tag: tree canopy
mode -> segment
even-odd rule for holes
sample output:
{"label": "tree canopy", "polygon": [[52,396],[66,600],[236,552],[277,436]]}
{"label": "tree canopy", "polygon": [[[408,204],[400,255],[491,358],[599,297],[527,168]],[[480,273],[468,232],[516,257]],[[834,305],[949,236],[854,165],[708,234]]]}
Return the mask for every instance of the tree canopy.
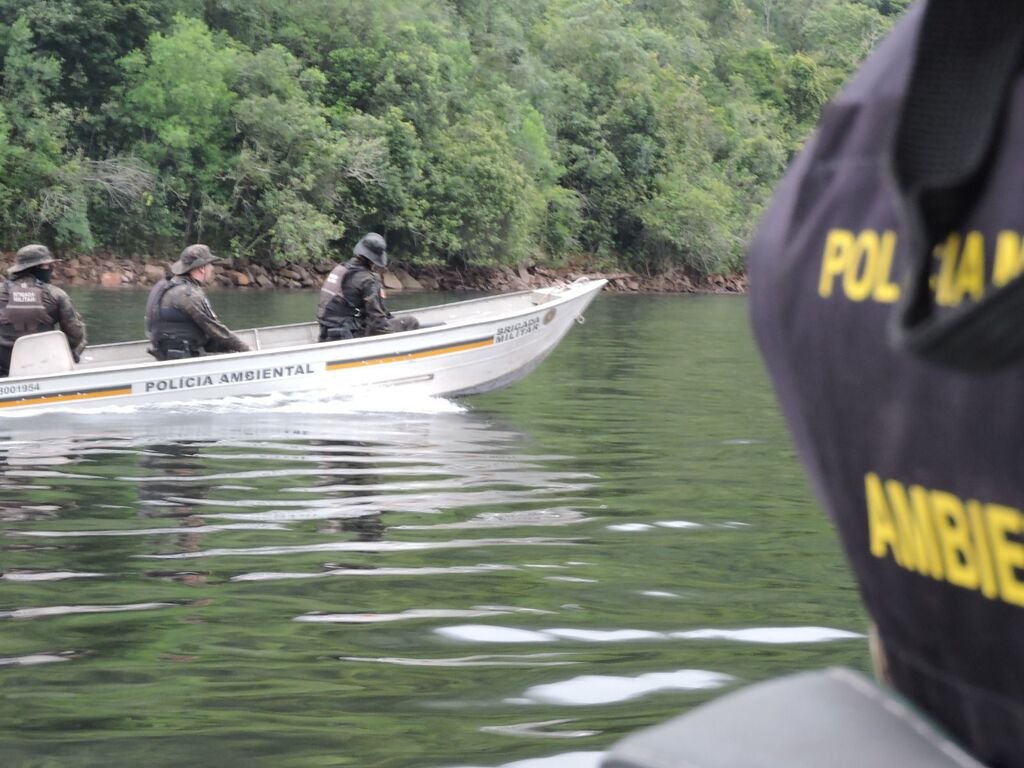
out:
{"label": "tree canopy", "polygon": [[263,261],[316,261],[330,256],[331,244],[374,229],[386,235],[394,253],[411,261],[452,263],[575,262],[651,272],[684,265],[704,272],[735,269],[769,192],[817,119],[817,113],[907,6],[905,0],[350,0],[0,0],[0,245],[9,248],[33,239],[73,252],[169,253],[200,239],[222,252]]}

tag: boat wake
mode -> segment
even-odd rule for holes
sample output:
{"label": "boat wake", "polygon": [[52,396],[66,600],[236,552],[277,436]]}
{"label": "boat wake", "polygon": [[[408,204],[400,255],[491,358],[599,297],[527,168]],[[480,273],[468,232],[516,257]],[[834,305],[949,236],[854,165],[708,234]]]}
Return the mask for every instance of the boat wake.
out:
{"label": "boat wake", "polygon": [[340,396],[334,393],[304,392],[258,396],[231,396],[202,400],[191,400],[148,405],[147,409],[163,412],[170,410],[190,412],[225,412],[236,414],[269,412],[291,414],[330,415],[345,415],[365,413],[392,414],[420,414],[427,415],[465,412],[465,407],[453,401],[442,398],[405,392],[398,398],[392,391],[374,390],[351,396]]}
{"label": "boat wake", "polygon": [[[405,391],[398,397],[390,390],[369,390],[356,395],[339,395],[333,392],[314,391],[263,395],[228,396],[214,398],[134,404],[70,404],[48,409],[49,414],[77,414],[89,416],[128,416],[169,415],[262,414],[340,415],[345,416],[368,413],[379,414],[409,414],[424,415],[464,413],[466,409],[463,405],[447,399]],[[9,419],[36,418],[45,415],[29,411],[2,414],[1,423]]]}

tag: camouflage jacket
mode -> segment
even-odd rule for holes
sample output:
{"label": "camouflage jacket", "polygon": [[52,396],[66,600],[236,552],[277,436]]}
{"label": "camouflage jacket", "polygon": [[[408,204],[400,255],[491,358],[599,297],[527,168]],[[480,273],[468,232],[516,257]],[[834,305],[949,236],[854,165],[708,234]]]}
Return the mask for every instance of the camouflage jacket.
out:
{"label": "camouflage jacket", "polygon": [[166,292],[161,303],[164,308],[177,310],[189,318],[206,338],[203,348],[208,352],[240,352],[249,351],[250,347],[221,322],[212,308],[200,284],[188,276],[180,276],[173,279],[174,285]]}
{"label": "camouflage jacket", "polygon": [[40,290],[43,309],[52,322],[49,328],[41,327],[34,332],[59,328],[66,336],[70,347],[76,356],[80,355],[87,343],[85,323],[66,292],[62,289],[31,277],[22,276],[17,279],[5,281],[0,289],[0,345],[11,346],[16,338],[26,333],[19,333],[6,319],[4,311],[10,300],[10,289],[19,284],[25,284],[35,290]]}

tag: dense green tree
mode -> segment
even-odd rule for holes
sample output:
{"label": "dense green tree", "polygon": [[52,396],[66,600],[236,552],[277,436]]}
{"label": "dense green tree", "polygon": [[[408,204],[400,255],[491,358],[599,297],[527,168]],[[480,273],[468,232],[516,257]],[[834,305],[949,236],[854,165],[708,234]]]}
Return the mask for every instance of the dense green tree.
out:
{"label": "dense green tree", "polygon": [[[176,12],[196,9],[200,1],[172,0],[50,0],[46,2],[25,2],[21,0],[0,0],[0,26],[8,26],[20,17],[27,22],[35,48],[40,54],[51,57],[60,69],[52,90],[54,100],[72,109],[75,118],[68,128],[88,152],[106,152],[119,137],[115,126],[102,119],[100,109],[112,89],[121,82],[123,74],[118,61],[133,50],[143,47],[152,32],[167,27]],[[7,49],[0,35],[0,54]]]}
{"label": "dense green tree", "polygon": [[507,132],[486,113],[473,113],[447,131],[438,144],[434,161],[426,168],[427,220],[432,223],[426,238],[426,245],[436,251],[449,254],[462,262],[474,261],[491,262],[520,259],[528,255],[526,238],[531,220],[527,196],[522,193],[527,182],[526,170],[510,153]]}
{"label": "dense green tree", "polygon": [[740,267],[744,243],[786,161],[804,140],[823,105],[908,5],[907,0],[525,0],[500,4],[486,0],[0,0],[0,239],[9,247],[30,236],[65,248],[173,252],[184,242],[201,238],[228,252],[253,259],[316,260],[328,255],[330,243],[368,229],[383,231],[399,257],[460,262],[582,261],[652,271],[683,266],[705,271]]}
{"label": "dense green tree", "polygon": [[345,229],[332,214],[339,199],[338,188],[342,176],[351,169],[350,142],[342,133],[333,128],[318,98],[326,79],[317,69],[304,69],[294,56],[276,44],[254,55],[243,56],[236,87],[239,98],[232,109],[242,146],[226,175],[233,183],[231,195],[222,214],[222,229],[231,236],[234,253],[250,257],[262,242],[281,258],[302,261],[318,258],[326,252],[330,241],[341,236]]}
{"label": "dense green tree", "polygon": [[68,145],[67,134],[71,119],[71,110],[54,98],[61,72],[57,58],[39,52],[33,42],[28,19],[21,17],[9,28],[7,50],[4,58],[2,100],[4,119],[0,126],[3,137],[2,150],[4,215],[8,245],[28,236],[50,239],[56,244],[93,248],[94,242],[88,221],[86,193],[82,179],[81,158]]}
{"label": "dense green tree", "polygon": [[153,33],[144,50],[132,52],[121,61],[125,74],[122,120],[136,129],[139,140],[135,148],[142,157],[159,171],[163,199],[154,204],[154,222],[159,222],[161,234],[215,241],[217,232],[207,227],[208,205],[223,199],[226,168],[229,163],[228,149],[235,135],[232,108],[239,97],[231,88],[238,75],[239,51],[228,39],[218,40],[200,20],[179,16],[168,34]]}
{"label": "dense green tree", "polygon": [[888,30],[891,24],[890,19],[877,13],[868,6],[857,3],[829,4],[814,7],[807,16],[802,32],[806,48],[823,58],[836,70],[836,79],[842,79],[865,57]]}

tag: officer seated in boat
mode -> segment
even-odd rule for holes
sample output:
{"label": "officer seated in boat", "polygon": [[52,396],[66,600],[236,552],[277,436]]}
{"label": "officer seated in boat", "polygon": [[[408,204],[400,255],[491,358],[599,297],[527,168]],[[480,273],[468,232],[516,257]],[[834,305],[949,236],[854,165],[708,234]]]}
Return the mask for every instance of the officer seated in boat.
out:
{"label": "officer seated in boat", "polygon": [[12,351],[15,341],[22,336],[59,329],[64,332],[76,363],[86,345],[86,326],[65,291],[50,284],[54,259],[49,249],[43,244],[24,245],[17,253],[15,263],[8,271],[9,277],[0,290],[0,376],[8,376]]}
{"label": "officer seated in boat", "polygon": [[184,249],[180,257],[171,267],[171,276],[160,281],[153,287],[148,298],[145,317],[147,334],[151,343],[150,353],[160,361],[190,358],[210,353],[250,351],[250,347],[223,324],[218,318],[205,295],[202,286],[214,275],[214,265],[220,261],[205,244],[195,244]]}
{"label": "officer seated in boat", "polygon": [[317,317],[320,328],[319,342],[413,330],[419,327],[418,319],[410,316],[395,317],[385,308],[383,290],[378,273],[385,269],[388,263],[384,236],[371,232],[362,237],[353,250],[353,257],[343,264],[339,265],[328,275],[321,289]]}

